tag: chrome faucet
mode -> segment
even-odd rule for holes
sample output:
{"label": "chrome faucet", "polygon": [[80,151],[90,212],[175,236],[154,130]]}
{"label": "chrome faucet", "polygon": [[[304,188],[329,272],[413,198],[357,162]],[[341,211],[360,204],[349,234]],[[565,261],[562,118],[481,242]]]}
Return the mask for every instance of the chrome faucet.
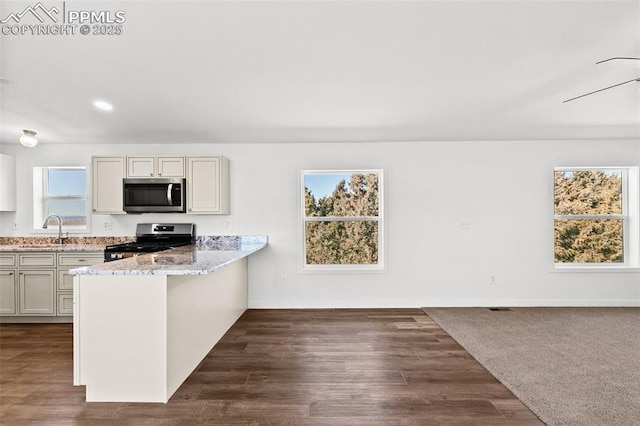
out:
{"label": "chrome faucet", "polygon": [[48,222],[50,218],[56,218],[58,221],[58,244],[63,244],[62,229],[62,220],[60,216],[56,215],[51,215],[47,216],[42,226],[43,230],[48,228]]}

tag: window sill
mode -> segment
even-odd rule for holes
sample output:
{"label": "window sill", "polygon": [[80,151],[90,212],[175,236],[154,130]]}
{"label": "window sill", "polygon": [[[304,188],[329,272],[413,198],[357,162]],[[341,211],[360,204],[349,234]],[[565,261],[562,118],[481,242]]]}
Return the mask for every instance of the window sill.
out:
{"label": "window sill", "polygon": [[312,267],[306,266],[302,268],[300,272],[304,274],[308,273],[317,274],[367,274],[371,273],[373,274],[386,273],[386,267],[359,267],[355,266],[343,267],[336,266],[316,267]]}
{"label": "window sill", "polygon": [[551,272],[554,273],[640,273],[640,267],[632,266],[555,266]]}

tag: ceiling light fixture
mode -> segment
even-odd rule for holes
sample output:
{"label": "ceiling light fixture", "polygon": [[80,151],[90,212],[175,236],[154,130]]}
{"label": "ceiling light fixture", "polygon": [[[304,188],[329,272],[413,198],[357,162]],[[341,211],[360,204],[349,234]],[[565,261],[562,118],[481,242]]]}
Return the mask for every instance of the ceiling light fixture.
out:
{"label": "ceiling light fixture", "polygon": [[25,146],[26,147],[33,147],[37,145],[38,141],[36,137],[36,132],[31,130],[27,130],[25,129],[19,139],[21,144]]}
{"label": "ceiling light fixture", "polygon": [[93,101],[93,106],[100,110],[105,111],[112,111],[113,109],[113,105],[108,102],[101,100],[97,100]]}

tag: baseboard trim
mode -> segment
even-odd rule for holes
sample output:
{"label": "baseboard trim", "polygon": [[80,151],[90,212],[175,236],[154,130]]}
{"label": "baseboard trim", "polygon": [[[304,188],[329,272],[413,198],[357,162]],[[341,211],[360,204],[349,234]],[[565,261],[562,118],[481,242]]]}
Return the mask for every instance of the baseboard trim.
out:
{"label": "baseboard trim", "polygon": [[0,317],[0,323],[40,323],[73,323],[73,316],[6,316],[4,317]]}
{"label": "baseboard trim", "polygon": [[308,300],[249,300],[248,305],[250,309],[305,309],[358,308],[407,308],[430,307],[497,307],[501,306],[508,307],[640,307],[640,299],[531,299],[484,299],[480,300],[466,299],[419,299],[414,300],[361,300],[357,301],[349,300],[318,301]]}

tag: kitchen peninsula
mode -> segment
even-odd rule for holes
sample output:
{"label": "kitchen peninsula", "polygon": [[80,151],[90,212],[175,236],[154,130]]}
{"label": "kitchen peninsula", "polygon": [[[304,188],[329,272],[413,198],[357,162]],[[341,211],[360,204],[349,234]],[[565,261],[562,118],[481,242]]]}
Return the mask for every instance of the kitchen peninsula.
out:
{"label": "kitchen peninsula", "polygon": [[231,237],[198,237],[195,244],[107,263],[70,270],[74,276],[74,385],[86,385],[86,400],[108,402],[166,402],[224,334],[247,308],[247,257],[265,247],[269,238],[265,236],[235,236]]}

